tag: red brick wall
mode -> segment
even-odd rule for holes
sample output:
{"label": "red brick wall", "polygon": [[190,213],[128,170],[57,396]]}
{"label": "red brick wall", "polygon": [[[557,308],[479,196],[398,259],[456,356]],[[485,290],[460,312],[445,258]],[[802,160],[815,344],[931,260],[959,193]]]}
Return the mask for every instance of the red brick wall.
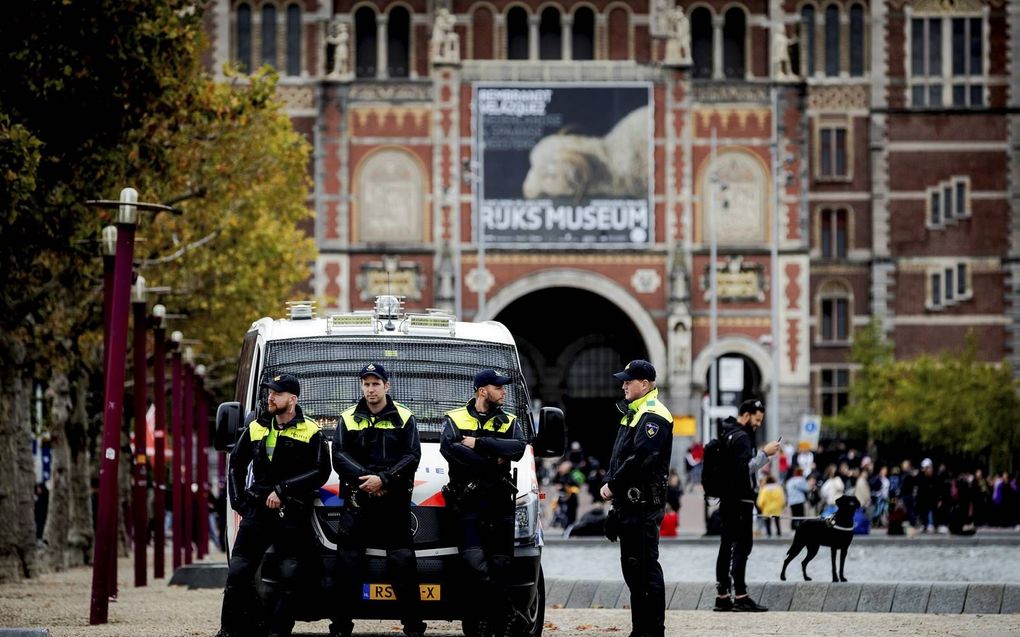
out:
{"label": "red brick wall", "polygon": [[495,59],[495,35],[494,18],[492,13],[487,7],[480,7],[472,13],[472,31],[473,49],[471,53],[472,59],[484,60]]}
{"label": "red brick wall", "polygon": [[628,59],[630,55],[629,44],[629,15],[627,11],[621,7],[617,7],[610,11],[608,19],[608,43],[609,59],[616,60],[621,60]]}

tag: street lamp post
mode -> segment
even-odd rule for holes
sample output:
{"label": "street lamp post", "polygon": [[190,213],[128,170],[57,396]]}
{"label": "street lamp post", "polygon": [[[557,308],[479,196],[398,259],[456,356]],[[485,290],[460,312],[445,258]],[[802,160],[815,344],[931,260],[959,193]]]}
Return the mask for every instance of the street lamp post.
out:
{"label": "street lamp post", "polygon": [[134,538],[134,582],[136,587],[145,586],[147,582],[147,558],[146,554],[148,541],[147,481],[146,430],[147,393],[146,314],[146,290],[144,277],[139,275],[136,280],[132,296],[134,338],[133,344],[134,392],[134,478],[132,491]]}
{"label": "street lamp post", "polygon": [[208,554],[209,532],[208,497],[209,485],[209,465],[208,447],[209,443],[208,408],[204,387],[204,380],[207,368],[203,365],[198,365],[195,370],[197,404],[196,409],[197,443],[198,450],[197,459],[197,479],[198,487],[196,508],[197,512],[197,555],[200,560]]}
{"label": "street lamp post", "polygon": [[164,320],[165,322],[166,307],[158,303],[152,310],[153,335],[154,343],[153,368],[153,386],[155,419],[153,468],[154,492],[153,514],[154,520],[154,578],[161,579],[165,577],[165,459],[166,413],[165,359],[166,349]]}
{"label": "street lamp post", "polygon": [[173,344],[171,378],[171,426],[172,448],[171,471],[172,566],[175,571],[181,566],[183,533],[182,515],[183,503],[182,475],[183,447],[183,393],[182,346],[183,334],[179,331],[174,331],[170,337]]}
{"label": "street lamp post", "polygon": [[[117,226],[108,224],[102,231],[102,244],[104,279],[103,331],[103,367],[104,371],[109,369],[110,342],[110,332],[112,316],[112,304],[117,245]],[[115,599],[117,596],[117,559],[116,550],[110,553],[109,578],[109,597]]]}
{"label": "street lamp post", "polygon": [[117,221],[117,238],[112,291],[110,299],[109,348],[105,363],[104,411],[102,444],[99,450],[100,466],[99,518],[97,522],[90,610],[90,625],[107,623],[111,583],[112,560],[116,560],[118,495],[117,480],[124,385],[127,325],[129,311],[135,231],[137,220],[137,193],[132,187],[121,190]]}
{"label": "street lamp post", "polygon": [[182,467],[183,489],[182,513],[184,560],[184,564],[188,565],[193,562],[194,486],[193,472],[194,462],[194,360],[192,347],[185,347],[183,384],[184,394],[184,423]]}

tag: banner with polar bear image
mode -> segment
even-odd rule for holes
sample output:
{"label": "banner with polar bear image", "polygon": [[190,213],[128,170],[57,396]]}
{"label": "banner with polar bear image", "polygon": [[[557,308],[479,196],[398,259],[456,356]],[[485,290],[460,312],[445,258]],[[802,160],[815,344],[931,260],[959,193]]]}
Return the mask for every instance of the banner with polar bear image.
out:
{"label": "banner with polar bear image", "polygon": [[476,239],[480,221],[486,244],[503,247],[592,248],[638,248],[650,245],[654,233],[651,178],[652,136],[651,84],[623,84],[610,87],[569,84],[478,84],[474,85],[476,156],[480,156],[477,215],[473,224]]}

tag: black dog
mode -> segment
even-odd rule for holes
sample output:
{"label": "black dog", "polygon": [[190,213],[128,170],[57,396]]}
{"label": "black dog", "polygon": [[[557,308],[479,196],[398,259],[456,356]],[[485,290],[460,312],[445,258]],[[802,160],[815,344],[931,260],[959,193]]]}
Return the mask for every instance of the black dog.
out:
{"label": "black dog", "polygon": [[[807,554],[802,563],[803,576],[805,581],[811,580],[806,571],[806,566],[815,556],[821,546],[831,546],[832,574],[833,582],[847,582],[844,573],[844,565],[849,546],[853,538],[853,526],[854,514],[861,505],[856,497],[844,495],[836,500],[837,511],[831,518],[804,520],[796,530],[793,541],[783,565],[780,577],[782,581],[786,580],[786,569],[789,563],[807,546]],[[841,553],[838,578],[836,567],[836,555],[838,549]]]}

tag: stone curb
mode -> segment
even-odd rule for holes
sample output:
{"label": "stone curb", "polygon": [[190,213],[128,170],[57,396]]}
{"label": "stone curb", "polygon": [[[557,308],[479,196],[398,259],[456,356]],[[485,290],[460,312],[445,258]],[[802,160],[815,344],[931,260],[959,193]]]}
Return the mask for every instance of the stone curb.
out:
{"label": "stone curb", "polygon": [[42,628],[0,628],[0,637],[50,637],[50,633],[48,629]]}
{"label": "stone curb", "polygon": [[[981,614],[1020,613],[1020,584],[976,582],[906,582],[897,584],[876,582],[848,583],[814,582],[770,582],[750,582],[747,589],[750,595],[771,610],[803,612],[875,612]],[[630,608],[630,591],[619,581],[547,579],[546,584],[547,608]],[[670,610],[710,610],[714,602],[715,583],[670,582],[665,585],[666,608]],[[192,588],[224,588],[228,568],[225,563],[187,565],[176,570],[168,584]],[[0,637],[37,637],[49,635],[45,632],[6,632],[0,628]]]}

